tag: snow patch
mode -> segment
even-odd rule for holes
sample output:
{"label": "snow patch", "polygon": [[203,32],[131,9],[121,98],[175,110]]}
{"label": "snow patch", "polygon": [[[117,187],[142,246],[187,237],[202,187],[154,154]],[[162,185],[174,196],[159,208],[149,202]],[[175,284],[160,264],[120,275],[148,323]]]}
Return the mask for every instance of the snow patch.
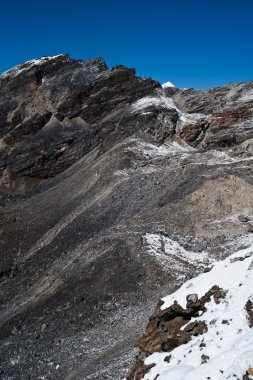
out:
{"label": "snow patch", "polygon": [[244,102],[248,102],[253,101],[253,90],[250,90],[250,91],[243,93],[241,97],[238,100],[244,103]]}
{"label": "snow patch", "polygon": [[30,69],[35,66],[38,66],[48,61],[54,60],[55,59],[59,57],[63,57],[65,55],[63,54],[59,54],[59,55],[43,57],[36,59],[31,60],[25,63],[23,63],[19,65],[0,74],[0,79],[4,79],[8,77],[12,78],[15,77],[21,73],[26,71]]}
{"label": "snow patch", "polygon": [[189,163],[192,165],[203,165],[203,161],[206,165],[210,166],[217,165],[229,165],[241,163],[245,162],[245,163],[249,162],[253,160],[253,156],[247,157],[233,157],[228,154],[233,154],[232,150],[227,152],[223,151],[213,150],[211,150],[204,153],[198,153],[197,151],[194,157],[194,162]]}
{"label": "snow patch", "polygon": [[180,112],[180,116],[178,122],[177,129],[180,129],[181,126],[181,128],[186,124],[193,124],[202,119],[208,119],[209,115],[205,115],[200,113],[191,113],[193,114],[188,113],[184,113]]}
{"label": "snow patch", "polygon": [[148,253],[153,256],[160,260],[164,261],[164,258],[170,259],[172,257],[186,262],[195,266],[197,262],[199,266],[208,265],[215,261],[210,259],[207,252],[193,252],[185,250],[183,246],[181,246],[178,242],[160,234],[154,234],[148,233],[144,235],[144,240],[147,244],[148,248]]}
{"label": "snow patch", "polygon": [[170,87],[175,88],[175,87],[171,82],[167,82],[163,84],[162,83],[162,88],[166,88]]}
{"label": "snow patch", "polygon": [[181,114],[180,110],[179,110],[175,104],[175,103],[172,98],[169,98],[164,95],[160,93],[156,96],[147,96],[140,99],[135,102],[131,105],[132,111],[133,112],[140,111],[152,106],[157,107],[162,107],[166,109],[174,109],[179,113]]}
{"label": "snow patch", "polygon": [[194,149],[188,146],[183,146],[178,143],[174,141],[170,141],[163,144],[164,145],[157,146],[153,144],[144,142],[140,140],[136,146],[129,148],[128,149],[149,159],[161,157],[166,157],[179,153],[191,153],[195,150]]}

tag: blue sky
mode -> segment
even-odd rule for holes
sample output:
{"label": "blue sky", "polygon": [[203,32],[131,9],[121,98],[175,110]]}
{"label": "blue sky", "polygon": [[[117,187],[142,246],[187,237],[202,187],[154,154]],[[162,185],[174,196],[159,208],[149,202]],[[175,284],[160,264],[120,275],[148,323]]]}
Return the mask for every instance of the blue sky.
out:
{"label": "blue sky", "polygon": [[69,53],[73,58],[86,59],[102,56],[110,67],[117,64],[123,64],[129,67],[135,67],[138,75],[151,77],[161,82],[170,81],[179,87],[207,88],[212,86],[253,79],[253,0],[180,0],[127,1],[97,0],[90,1],[82,0],[46,0],[42,2],[19,0],[3,1],[1,3],[1,14],[0,33],[1,39],[0,72],[22,62],[39,56]]}

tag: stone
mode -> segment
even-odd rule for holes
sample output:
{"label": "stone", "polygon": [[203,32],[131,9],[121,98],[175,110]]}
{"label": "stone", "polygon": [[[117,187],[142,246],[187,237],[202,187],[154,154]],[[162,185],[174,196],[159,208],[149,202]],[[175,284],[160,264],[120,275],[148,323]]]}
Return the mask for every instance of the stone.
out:
{"label": "stone", "polygon": [[43,322],[41,329],[41,331],[44,331],[46,329],[47,325],[44,323]]}
{"label": "stone", "polygon": [[251,376],[253,376],[253,368],[248,368],[247,373]]}
{"label": "stone", "polygon": [[11,332],[13,335],[17,335],[18,334],[18,330],[14,325],[14,327]]}
{"label": "stone", "polygon": [[244,215],[239,215],[238,220],[242,222],[248,222],[249,221],[249,217]]}
{"label": "stone", "polygon": [[204,267],[203,273],[207,273],[211,271],[212,267],[206,267],[205,269]]}
{"label": "stone", "polygon": [[246,303],[245,308],[248,315],[248,322],[250,327],[252,328],[253,326],[253,302],[249,299]]}
{"label": "stone", "polygon": [[196,294],[190,294],[186,296],[187,303],[187,307],[189,307],[192,303],[196,303],[198,300],[198,295]]}
{"label": "stone", "polygon": [[184,329],[185,333],[186,332],[194,331],[192,330],[198,326],[198,321],[194,321],[196,322],[192,322],[187,325]]}
{"label": "stone", "polygon": [[165,362],[169,363],[171,359],[172,355],[169,355],[165,357],[164,360]]}
{"label": "stone", "polygon": [[210,357],[204,354],[202,356],[201,354],[202,363],[207,363],[210,358]]}

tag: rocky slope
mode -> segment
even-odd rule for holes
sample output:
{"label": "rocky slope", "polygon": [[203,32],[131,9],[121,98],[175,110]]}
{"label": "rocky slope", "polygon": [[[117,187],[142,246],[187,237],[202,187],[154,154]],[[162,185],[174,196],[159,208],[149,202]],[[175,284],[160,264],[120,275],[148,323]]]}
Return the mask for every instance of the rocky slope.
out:
{"label": "rocky slope", "polygon": [[109,69],[102,59],[77,62],[64,54],[30,61],[0,75],[0,248],[0,299],[1,379],[119,379],[123,377],[134,360],[133,346],[159,298],[171,292],[218,259],[223,259],[232,251],[240,250],[244,243],[237,237],[250,234],[253,230],[252,126],[253,108],[253,82],[242,83],[201,91],[190,89],[182,90],[171,87],[162,87],[152,79],[136,77],[134,70],[121,66]]}
{"label": "rocky slope", "polygon": [[218,380],[233,379],[250,379],[253,374],[253,347],[252,343],[253,325],[253,294],[252,289],[253,273],[253,262],[252,239],[249,235],[240,240],[245,243],[245,248],[234,253],[227,258],[206,269],[204,273],[195,278],[188,281],[176,292],[162,299],[149,321],[144,335],[138,342],[139,354],[135,365],[130,372],[126,379],[142,379],[151,380],[158,379],[183,380],[206,379]]}

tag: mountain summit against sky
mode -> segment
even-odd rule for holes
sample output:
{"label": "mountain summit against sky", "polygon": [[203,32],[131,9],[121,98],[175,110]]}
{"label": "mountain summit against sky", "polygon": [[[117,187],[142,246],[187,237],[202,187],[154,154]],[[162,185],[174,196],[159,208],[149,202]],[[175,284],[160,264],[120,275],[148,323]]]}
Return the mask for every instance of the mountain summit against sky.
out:
{"label": "mountain summit against sky", "polygon": [[31,0],[14,0],[10,2],[2,0],[1,9],[2,22],[0,24],[1,45],[2,51],[0,63],[0,73],[22,62],[27,61],[39,56],[52,55],[68,52],[74,58],[104,57],[109,68],[121,63],[129,67],[135,67],[137,74],[143,77],[149,76],[161,83],[169,81],[181,88],[191,87],[204,89],[229,83],[251,80],[253,55],[252,42],[252,24],[253,4],[252,0],[224,0],[218,1],[204,0],[156,0],[128,0],[127,3],[114,0],[85,1],[81,0],[45,0],[39,10]]}
{"label": "mountain summit against sky", "polygon": [[[163,86],[150,78],[137,77],[134,70],[121,65],[109,69],[102,58],[85,61],[71,59],[68,55],[44,57],[24,63],[0,75],[0,268],[1,380],[37,379],[99,380],[106,379],[171,379],[191,379],[210,370],[211,380],[249,378],[253,365],[252,344],[246,340],[245,334],[251,335],[252,320],[251,261],[253,238],[253,179],[252,175],[253,139],[253,82],[242,82],[207,90],[179,89],[170,85]],[[211,349],[212,332],[235,346],[228,351],[239,364],[217,362],[214,357],[225,354],[224,343],[217,349],[217,336]],[[220,278],[224,272],[235,278],[236,287]],[[164,299],[165,305],[153,310],[158,300],[177,290],[175,294]],[[226,340],[237,329],[238,339]],[[139,351],[134,353],[133,346],[137,340]],[[151,322],[142,336],[149,317]],[[227,312],[224,322],[220,315]],[[204,285],[198,288],[199,278]],[[203,272],[197,279],[188,281]],[[173,309],[174,300],[179,306]],[[190,302],[184,305],[186,296]]]}

